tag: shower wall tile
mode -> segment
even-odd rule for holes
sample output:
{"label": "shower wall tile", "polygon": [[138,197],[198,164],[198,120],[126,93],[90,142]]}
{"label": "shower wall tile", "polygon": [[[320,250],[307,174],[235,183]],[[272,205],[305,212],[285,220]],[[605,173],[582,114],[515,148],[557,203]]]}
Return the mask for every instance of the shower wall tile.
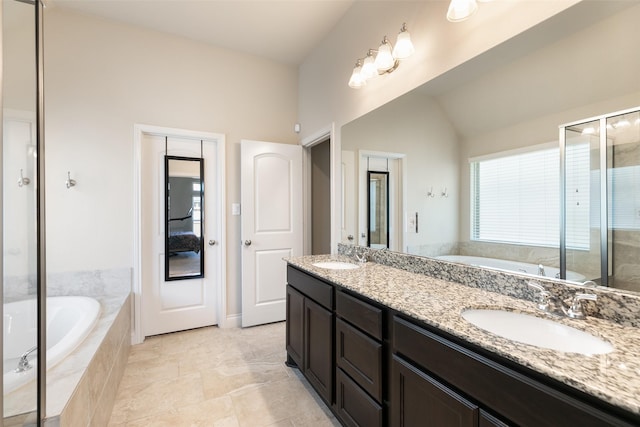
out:
{"label": "shower wall tile", "polygon": [[[94,297],[109,296],[122,296],[127,294],[131,291],[132,281],[132,268],[113,269],[51,273],[47,275],[47,296],[90,296]],[[12,302],[35,297],[37,289],[36,276],[27,276],[4,277],[4,302]]]}
{"label": "shower wall tile", "polygon": [[94,296],[119,296],[128,294],[131,290],[132,276],[132,268],[115,269],[67,272],[59,273],[52,273],[48,275],[47,288],[47,292],[49,296],[66,296],[71,295]]}

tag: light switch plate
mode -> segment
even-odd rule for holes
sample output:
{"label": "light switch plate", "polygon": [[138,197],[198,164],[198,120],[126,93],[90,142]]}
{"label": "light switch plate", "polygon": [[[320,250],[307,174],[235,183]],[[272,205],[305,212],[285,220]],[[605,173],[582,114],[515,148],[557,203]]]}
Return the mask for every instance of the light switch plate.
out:
{"label": "light switch plate", "polygon": [[241,213],[241,205],[238,203],[232,203],[232,215],[237,216],[239,216]]}

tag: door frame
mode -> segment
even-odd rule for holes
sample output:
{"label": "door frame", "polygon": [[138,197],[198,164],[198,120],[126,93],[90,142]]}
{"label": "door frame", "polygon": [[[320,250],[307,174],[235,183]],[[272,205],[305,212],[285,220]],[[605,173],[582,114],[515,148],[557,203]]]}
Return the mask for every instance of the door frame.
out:
{"label": "door frame", "polygon": [[215,279],[218,284],[216,291],[217,305],[217,322],[220,327],[226,327],[226,227],[226,215],[225,204],[226,198],[225,165],[226,161],[225,152],[225,134],[206,132],[141,124],[134,124],[134,198],[133,221],[134,226],[133,239],[133,269],[132,280],[133,302],[133,313],[131,339],[132,344],[142,343],[145,337],[142,325],[142,230],[141,217],[142,207],[141,203],[142,187],[141,165],[142,161],[142,142],[145,134],[182,138],[203,139],[216,141],[216,174],[217,186],[215,190],[218,196],[215,207],[218,213],[217,226],[220,234],[217,239],[219,247],[218,262],[220,267]]}
{"label": "door frame", "polygon": [[[406,154],[366,150],[358,150],[358,206],[358,225],[356,228],[357,235],[355,240],[359,246],[367,246],[366,237],[364,242],[361,234],[368,224],[367,213],[367,200],[368,202],[367,190],[368,186],[367,181],[367,163],[364,159],[371,157],[383,158],[397,161],[397,169],[390,176],[390,182],[394,180],[393,185],[390,189],[390,207],[389,211],[390,215],[390,250],[395,251],[405,251],[405,247],[407,228],[406,224],[407,206],[407,161]],[[395,206],[392,202],[396,201]]]}
{"label": "door frame", "polygon": [[330,220],[331,238],[331,253],[337,253],[337,245],[340,240],[340,213],[336,208],[337,204],[341,197],[341,191],[336,192],[336,188],[340,189],[340,181],[336,175],[340,168],[341,157],[340,154],[340,144],[335,135],[335,124],[333,122],[301,140],[300,144],[303,148],[303,215],[304,219],[303,232],[303,251],[304,255],[312,254],[312,243],[311,239],[312,233],[311,223],[312,219],[311,178],[312,171],[311,164],[311,147],[328,140],[330,145],[330,187],[332,190],[330,196],[330,208],[331,216]]}

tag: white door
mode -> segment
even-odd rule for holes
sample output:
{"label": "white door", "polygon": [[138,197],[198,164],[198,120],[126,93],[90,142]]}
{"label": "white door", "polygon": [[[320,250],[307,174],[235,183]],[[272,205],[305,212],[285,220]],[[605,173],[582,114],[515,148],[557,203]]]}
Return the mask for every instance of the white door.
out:
{"label": "white door", "polygon": [[[149,134],[144,133],[142,138],[141,147],[142,154],[141,177],[142,192],[141,196],[142,260],[142,325],[144,336],[160,334],[217,324],[216,299],[219,286],[220,255],[221,247],[219,243],[221,237],[219,227],[220,204],[217,179],[217,145],[222,141],[198,140],[181,137],[169,137],[165,148],[165,137],[161,135]],[[204,250],[202,254],[204,261],[204,277],[165,281],[165,193],[164,189],[165,177],[165,155],[201,158],[201,146],[204,160],[204,203],[202,207],[204,230]]]}
{"label": "white door", "polygon": [[282,257],[301,256],[303,251],[302,146],[243,140],[241,146],[242,179],[241,184],[242,220],[242,327],[285,320],[286,288],[286,264]]}

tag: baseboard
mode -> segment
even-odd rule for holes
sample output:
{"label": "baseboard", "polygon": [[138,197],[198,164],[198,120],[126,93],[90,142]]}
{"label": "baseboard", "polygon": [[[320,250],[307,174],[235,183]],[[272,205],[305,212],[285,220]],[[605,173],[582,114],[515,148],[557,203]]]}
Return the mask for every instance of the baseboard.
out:
{"label": "baseboard", "polygon": [[218,325],[221,328],[240,328],[242,324],[242,318],[241,314],[235,314],[233,315],[228,315],[225,320]]}

